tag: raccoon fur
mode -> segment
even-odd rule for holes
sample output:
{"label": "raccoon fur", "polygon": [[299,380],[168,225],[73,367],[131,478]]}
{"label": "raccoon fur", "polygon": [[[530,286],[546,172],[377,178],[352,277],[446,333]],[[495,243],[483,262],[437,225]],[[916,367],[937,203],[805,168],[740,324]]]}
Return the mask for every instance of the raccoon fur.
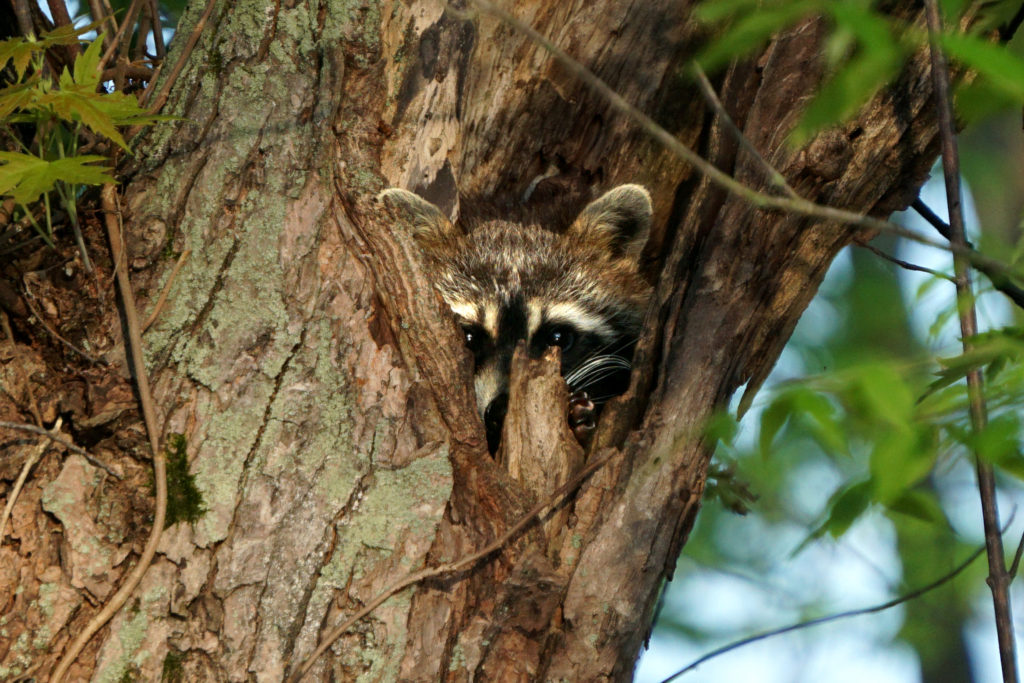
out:
{"label": "raccoon fur", "polygon": [[410,225],[436,287],[460,325],[475,362],[475,389],[478,409],[484,420],[491,453],[496,451],[507,406],[510,367],[514,348],[522,341],[531,357],[539,357],[550,346],[561,346],[561,371],[571,395],[569,421],[581,442],[594,426],[593,418],[602,403],[628,389],[632,355],[651,290],[640,268],[640,255],[649,235],[652,207],[648,192],[637,184],[619,185],[585,207],[563,233],[557,233],[537,224],[490,220],[467,226],[453,225],[442,211],[428,201],[406,190],[390,188],[379,195]]}

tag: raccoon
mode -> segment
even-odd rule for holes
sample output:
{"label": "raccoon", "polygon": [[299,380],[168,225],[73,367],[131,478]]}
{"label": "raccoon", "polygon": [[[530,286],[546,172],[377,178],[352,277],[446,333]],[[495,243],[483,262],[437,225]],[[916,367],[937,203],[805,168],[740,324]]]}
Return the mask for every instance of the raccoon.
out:
{"label": "raccoon", "polygon": [[640,256],[650,231],[652,204],[647,190],[637,184],[626,184],[611,190],[585,207],[566,230],[559,234],[537,224],[490,220],[465,228],[452,224],[440,209],[413,193],[395,187],[384,191],[379,198],[399,211],[409,223],[438,291],[457,319],[475,363],[475,390],[478,410],[484,420],[490,452],[496,452],[507,407],[510,365],[516,344],[523,341],[531,357],[539,357],[549,346],[561,347],[561,371],[571,395],[567,419],[580,442],[586,442],[601,404],[628,389],[633,351],[652,288],[640,270]]}

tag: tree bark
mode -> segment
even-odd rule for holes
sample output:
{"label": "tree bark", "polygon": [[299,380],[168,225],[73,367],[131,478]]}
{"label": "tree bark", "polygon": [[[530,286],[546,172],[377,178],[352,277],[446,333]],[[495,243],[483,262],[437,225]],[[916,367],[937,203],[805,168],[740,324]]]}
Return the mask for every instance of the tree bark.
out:
{"label": "tree bark", "polygon": [[[183,675],[182,680],[281,680],[311,653],[325,633],[411,571],[455,561],[498,537],[586,461],[565,424],[565,397],[553,359],[521,366],[501,455],[490,458],[471,392],[470,362],[403,229],[377,207],[373,197],[386,186],[407,186],[454,214],[473,196],[514,204],[542,174],[548,190],[583,194],[627,182],[643,183],[654,197],[656,234],[649,250],[660,274],[630,393],[607,407],[587,458],[612,458],[568,499],[504,548],[469,569],[400,592],[350,629],[312,668],[309,680],[629,680],[665,576],[670,576],[700,504],[711,445],[701,439],[702,424],[744,383],[757,390],[837,252],[857,236],[849,229],[752,207],[704,181],[554,63],[545,51],[491,17],[430,0],[251,4],[216,1],[216,8],[165,109],[185,119],[151,131],[125,193],[126,233],[136,287],[154,302],[173,265],[166,253],[192,250],[160,317],[146,335],[148,363],[165,434],[181,433],[207,512],[198,522],[170,527],[135,599],[97,636],[72,670],[74,680]],[[937,151],[925,59],[920,56],[853,121],[793,150],[785,138],[823,78],[823,21],[809,18],[715,80],[723,102],[752,142],[804,197],[881,217],[910,204]],[[0,572],[23,585],[2,665],[44,676],[133,559],[147,528],[119,529],[106,512],[105,473],[74,455],[25,489],[16,534],[63,532],[60,551],[28,556],[4,545]],[[690,17],[690,2],[519,1],[514,11],[686,143],[747,184],[766,188],[762,173],[704,106],[684,70],[707,36]],[[177,31],[187,37],[204,6],[195,1]],[[18,640],[43,623],[47,635]]]}

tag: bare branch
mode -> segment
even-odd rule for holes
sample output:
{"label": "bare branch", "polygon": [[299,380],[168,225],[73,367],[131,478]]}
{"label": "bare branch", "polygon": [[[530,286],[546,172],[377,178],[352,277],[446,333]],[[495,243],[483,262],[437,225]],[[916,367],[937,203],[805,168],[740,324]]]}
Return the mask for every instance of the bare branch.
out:
{"label": "bare branch", "polygon": [[166,517],[167,495],[166,465],[163,451],[160,447],[155,408],[144,363],[140,324],[137,316],[134,298],[126,267],[120,253],[122,248],[120,217],[114,184],[103,185],[101,195],[109,241],[113,252],[112,261],[116,264],[118,285],[122,299],[125,321],[129,334],[129,348],[142,410],[152,452],[156,493],[154,520],[147,543],[137,563],[128,577],[99,613],[94,616],[68,647],[50,679],[57,683],[63,680],[74,661],[93,635],[123,606],[145,574],[152,561],[162,534]]}
{"label": "bare branch", "polygon": [[[990,279],[994,288],[1001,292],[1009,298],[1019,307],[1024,308],[1024,289],[1014,285],[1003,271],[995,271],[981,264],[975,264],[976,268]],[[950,239],[950,227],[919,198],[913,202],[912,206],[919,215],[930,224],[942,235],[947,239]],[[967,246],[971,248],[970,242],[966,242]]]}
{"label": "bare branch", "polygon": [[162,291],[151,313],[143,324],[142,329],[143,333],[155,322],[164,306],[170,290],[173,285],[180,270],[191,254],[191,250],[186,249],[180,255],[174,266]]}
{"label": "bare branch", "polygon": [[912,271],[925,273],[953,282],[954,278],[944,273],[925,267],[921,266],[893,257],[882,250],[870,244],[865,243],[857,245],[870,251],[876,255],[897,265],[905,269]]}
{"label": "bare branch", "polygon": [[103,470],[118,480],[123,477],[107,465],[90,454],[84,449],[78,446],[69,440],[59,436],[56,428],[48,430],[33,425],[6,421],[0,421],[0,428],[3,428],[23,431],[48,437],[53,441],[60,444],[71,451],[82,456],[91,464]]}
{"label": "bare branch", "polygon": [[732,134],[741,146],[745,150],[758,161],[772,183],[790,197],[796,199],[800,197],[795,190],[787,183],[785,179],[761,154],[757,149],[736,125],[731,118],[718,97],[706,75],[698,63],[693,62],[693,70],[702,94],[707,102],[715,111],[724,125]]}
{"label": "bare branch", "polygon": [[1021,559],[1024,554],[1024,535],[1023,533],[1020,541],[1019,541],[1017,549],[1015,553],[1014,559],[1008,572],[1011,581],[1016,577]]}
{"label": "bare branch", "polygon": [[641,129],[667,149],[689,163],[710,181],[759,208],[777,209],[814,219],[889,233],[919,243],[963,256],[976,266],[985,265],[998,272],[1009,272],[1006,265],[971,250],[963,245],[949,244],[932,240],[892,222],[851,211],[820,205],[805,199],[774,196],[750,188],[716,167],[681,142],[647,115],[629,103],[599,78],[531,27],[487,0],[471,0],[482,10],[497,17],[525,35],[549,52],[558,62],[578,79],[605,99],[612,108],[633,120]]}
{"label": "bare branch", "polygon": [[[159,93],[149,110],[151,114],[159,112],[167,100],[171,88],[179,75],[196,44],[215,5],[215,0],[208,0],[206,8],[190,35],[184,48],[167,79],[163,84]],[[126,137],[130,137],[137,133],[140,127],[134,127]]]}
{"label": "bare branch", "polygon": [[[26,458],[18,477],[8,495],[7,501],[3,511],[0,515],[0,544],[2,544],[7,521],[13,509],[14,505],[31,469],[45,451],[48,441],[40,441]],[[54,439],[54,434],[59,431],[62,424],[62,418],[58,417],[51,432],[42,431],[44,435]]]}
{"label": "bare branch", "polygon": [[[992,592],[1003,679],[1005,683],[1016,683],[1018,678],[1011,608],[1008,591],[1010,580],[1006,567],[1000,530],[993,466],[975,452],[976,465],[984,525],[989,568],[988,583]],[[961,202],[960,171],[955,135],[949,77],[945,57],[939,45],[939,37],[942,31],[941,18],[937,0],[925,0],[925,11],[929,37],[933,87],[937,106],[943,168],[948,210],[951,245],[967,247]],[[958,307],[964,352],[971,351],[978,331],[969,262],[962,254],[954,254],[954,267]],[[974,368],[966,376],[971,422],[975,433],[981,433],[988,423],[980,369]]]}
{"label": "bare branch", "polygon": [[880,612],[917,598],[947,583],[961,573],[983,553],[985,548],[981,547],[976,550],[962,563],[950,572],[936,580],[926,585],[879,605],[842,612],[793,624],[764,632],[738,640],[716,649],[704,655],[662,681],[661,683],[668,683],[695,669],[702,664],[725,653],[730,652],[746,645],[772,637],[851,617]]}

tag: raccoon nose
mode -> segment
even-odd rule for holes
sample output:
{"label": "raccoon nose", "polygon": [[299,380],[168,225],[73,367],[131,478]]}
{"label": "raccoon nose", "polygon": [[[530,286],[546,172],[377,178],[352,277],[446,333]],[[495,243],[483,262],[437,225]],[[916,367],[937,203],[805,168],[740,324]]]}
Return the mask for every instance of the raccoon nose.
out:
{"label": "raccoon nose", "polygon": [[508,394],[503,393],[493,399],[486,408],[484,415],[484,422],[485,426],[489,452],[493,455],[497,450],[500,440],[502,428],[508,405]]}

